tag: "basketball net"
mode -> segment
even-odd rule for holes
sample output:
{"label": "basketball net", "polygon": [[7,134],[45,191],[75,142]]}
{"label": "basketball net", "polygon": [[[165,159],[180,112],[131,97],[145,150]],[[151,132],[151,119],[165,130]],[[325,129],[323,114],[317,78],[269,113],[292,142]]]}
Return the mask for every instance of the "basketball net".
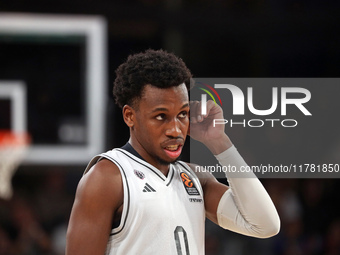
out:
{"label": "basketball net", "polygon": [[16,133],[9,131],[4,131],[0,130],[0,198],[6,199],[10,199],[13,193],[11,181],[16,169],[24,158],[30,141],[29,136],[25,133]]}

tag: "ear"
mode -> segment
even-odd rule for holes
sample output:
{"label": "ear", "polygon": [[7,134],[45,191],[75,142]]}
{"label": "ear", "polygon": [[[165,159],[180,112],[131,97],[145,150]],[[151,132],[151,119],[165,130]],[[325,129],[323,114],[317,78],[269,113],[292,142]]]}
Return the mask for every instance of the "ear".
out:
{"label": "ear", "polygon": [[129,105],[125,105],[123,108],[122,112],[123,114],[123,118],[128,127],[130,127],[130,128],[134,126],[135,117],[135,113],[134,109],[130,106]]}

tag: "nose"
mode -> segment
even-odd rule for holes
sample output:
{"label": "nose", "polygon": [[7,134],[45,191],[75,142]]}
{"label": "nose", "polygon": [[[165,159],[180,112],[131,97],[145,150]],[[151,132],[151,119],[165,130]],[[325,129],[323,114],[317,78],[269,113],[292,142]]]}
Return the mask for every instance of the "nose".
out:
{"label": "nose", "polygon": [[165,135],[169,137],[173,137],[175,138],[179,136],[182,132],[181,130],[179,121],[176,119],[174,119],[168,123],[166,127],[165,134]]}

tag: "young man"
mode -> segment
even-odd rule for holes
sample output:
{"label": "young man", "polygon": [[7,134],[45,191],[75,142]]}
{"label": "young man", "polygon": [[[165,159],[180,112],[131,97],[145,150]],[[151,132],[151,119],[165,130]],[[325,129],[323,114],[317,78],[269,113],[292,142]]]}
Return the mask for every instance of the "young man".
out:
{"label": "young man", "polygon": [[275,208],[268,194],[253,173],[226,173],[230,187],[220,183],[209,173],[195,172],[195,166],[176,160],[180,156],[187,134],[206,145],[222,165],[234,165],[238,167],[246,165],[226,134],[223,126],[213,127],[212,122],[214,118],[223,119],[223,110],[212,102],[207,102],[207,116],[200,115],[200,102],[189,102],[188,91],[190,84],[191,74],[181,59],[164,51],[147,50],[146,52],[132,55],[118,69],[113,91],[117,103],[122,109],[124,120],[130,130],[130,139],[126,145],[95,157],[88,166],[78,186],[68,228],[66,254],[92,254],[193,254],[204,254],[204,223],[206,217],[222,227],[246,235],[263,238],[269,237],[279,233],[280,221]]}

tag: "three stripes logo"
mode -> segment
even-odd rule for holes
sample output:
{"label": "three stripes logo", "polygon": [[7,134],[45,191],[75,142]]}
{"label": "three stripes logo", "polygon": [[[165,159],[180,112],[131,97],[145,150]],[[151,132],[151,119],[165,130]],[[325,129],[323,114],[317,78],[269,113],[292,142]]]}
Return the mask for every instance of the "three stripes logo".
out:
{"label": "three stripes logo", "polygon": [[143,192],[156,192],[156,190],[151,187],[147,182],[144,187]]}

